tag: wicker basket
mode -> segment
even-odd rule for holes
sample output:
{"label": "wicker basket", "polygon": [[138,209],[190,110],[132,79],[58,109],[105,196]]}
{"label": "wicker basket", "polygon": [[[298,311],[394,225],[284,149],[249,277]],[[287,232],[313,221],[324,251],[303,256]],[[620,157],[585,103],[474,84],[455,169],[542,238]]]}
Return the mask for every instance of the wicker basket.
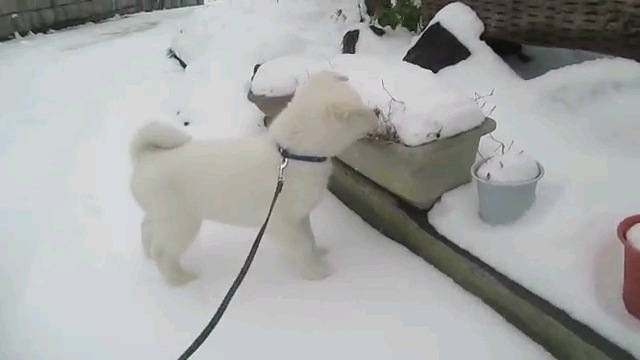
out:
{"label": "wicker basket", "polygon": [[[640,0],[460,0],[476,12],[485,25],[487,37],[502,39],[530,45],[577,49],[640,60]],[[423,0],[423,17],[427,22],[442,8],[455,0]]]}

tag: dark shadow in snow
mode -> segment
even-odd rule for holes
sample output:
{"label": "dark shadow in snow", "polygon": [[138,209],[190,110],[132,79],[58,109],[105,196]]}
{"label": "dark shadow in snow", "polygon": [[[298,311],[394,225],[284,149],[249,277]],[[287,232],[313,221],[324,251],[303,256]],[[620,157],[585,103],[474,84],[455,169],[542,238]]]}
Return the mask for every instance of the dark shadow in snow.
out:
{"label": "dark shadow in snow", "polygon": [[556,48],[551,48],[525,45],[521,51],[531,59],[526,63],[515,57],[505,57],[504,60],[519,76],[526,80],[532,79],[542,75],[551,70],[560,68],[569,65],[580,63],[586,61],[610,57],[602,54],[579,50]]}

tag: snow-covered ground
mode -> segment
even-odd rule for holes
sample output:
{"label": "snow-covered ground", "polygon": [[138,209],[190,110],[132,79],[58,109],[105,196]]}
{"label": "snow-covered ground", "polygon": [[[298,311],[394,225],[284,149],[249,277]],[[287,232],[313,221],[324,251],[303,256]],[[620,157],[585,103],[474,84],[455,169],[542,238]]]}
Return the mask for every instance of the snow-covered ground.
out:
{"label": "snow-covered ground", "polygon": [[[184,288],[167,288],[151,262],[141,252],[139,226],[141,214],[128,192],[129,165],[127,144],[135,129],[150,118],[174,120],[175,112],[187,99],[209,117],[186,129],[202,137],[244,136],[258,130],[260,115],[245,98],[245,82],[250,76],[251,46],[229,48],[210,56],[207,72],[197,79],[163,56],[171,38],[193,8],[145,14],[0,44],[0,167],[5,171],[0,180],[0,319],[0,359],[173,359],[189,344],[214,311],[248,251],[255,229],[241,229],[208,223],[183,261],[200,274],[201,279]],[[320,243],[331,249],[328,257],[336,273],[328,279],[314,283],[301,280],[281,266],[267,238],[249,275],[219,327],[194,358],[231,359],[268,358],[291,359],[547,359],[550,355],[457,285],[405,249],[374,231],[329,194],[311,218]],[[201,89],[198,97],[180,81],[190,76]],[[235,36],[222,31],[219,36]]]}
{"label": "snow-covered ground", "polygon": [[[623,249],[615,234],[617,223],[629,215],[640,213],[640,197],[637,192],[640,175],[640,63],[621,59],[598,59],[564,67],[544,73],[549,67],[596,58],[592,54],[577,52],[572,56],[561,50],[543,51],[537,48],[533,63],[518,65],[517,71],[526,75],[545,74],[526,81],[520,78],[484,45],[476,42],[474,56],[458,65],[441,71],[438,75],[463,90],[485,94],[495,90],[493,96],[485,98],[495,110],[491,116],[498,122],[494,137],[508,145],[512,142],[542,163],[546,171],[544,179],[538,185],[538,200],[524,217],[512,225],[492,227],[483,223],[478,216],[478,202],[475,184],[465,185],[446,194],[429,214],[429,220],[439,232],[518,282],[639,357],[640,353],[640,322],[626,312],[621,298],[622,284]],[[484,137],[479,151],[490,155],[498,145],[492,138]]]}

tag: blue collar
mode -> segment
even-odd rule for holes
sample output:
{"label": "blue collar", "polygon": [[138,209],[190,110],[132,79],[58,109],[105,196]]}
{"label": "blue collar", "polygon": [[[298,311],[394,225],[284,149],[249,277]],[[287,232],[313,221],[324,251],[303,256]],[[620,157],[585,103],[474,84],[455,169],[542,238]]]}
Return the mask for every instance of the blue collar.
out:
{"label": "blue collar", "polygon": [[306,162],[317,163],[321,163],[327,161],[328,157],[320,156],[310,156],[293,154],[291,153],[287,150],[278,145],[278,149],[282,157],[286,159],[296,160]]}

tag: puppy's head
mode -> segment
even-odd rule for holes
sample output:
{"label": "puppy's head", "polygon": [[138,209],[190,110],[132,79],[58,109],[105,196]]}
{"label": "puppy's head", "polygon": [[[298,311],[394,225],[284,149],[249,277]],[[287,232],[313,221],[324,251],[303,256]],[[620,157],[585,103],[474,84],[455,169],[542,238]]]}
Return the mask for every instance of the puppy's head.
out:
{"label": "puppy's head", "polygon": [[379,123],[380,110],[376,107],[371,107],[361,103],[357,104],[350,102],[336,101],[327,103],[327,122],[334,121],[338,128],[348,133],[353,133],[358,138],[364,136],[375,128]]}
{"label": "puppy's head", "polygon": [[323,71],[310,78],[309,82],[298,90],[286,109],[276,118],[271,126],[270,132],[282,146],[286,146],[291,150],[317,155],[328,156],[334,156],[341,152],[353,142],[364,136],[378,125],[379,110],[364,103],[358,93],[349,85],[347,77],[328,71]]}

